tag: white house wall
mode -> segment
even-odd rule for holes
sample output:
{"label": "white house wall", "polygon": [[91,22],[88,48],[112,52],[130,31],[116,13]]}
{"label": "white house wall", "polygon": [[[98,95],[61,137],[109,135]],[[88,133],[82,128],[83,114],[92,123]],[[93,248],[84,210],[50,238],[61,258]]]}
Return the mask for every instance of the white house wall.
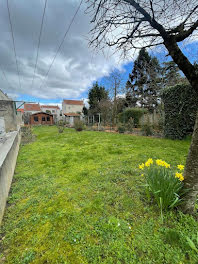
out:
{"label": "white house wall", "polygon": [[68,113],[78,113],[78,112],[82,113],[83,107],[83,105],[75,105],[67,104],[63,103],[62,106],[63,114]]}

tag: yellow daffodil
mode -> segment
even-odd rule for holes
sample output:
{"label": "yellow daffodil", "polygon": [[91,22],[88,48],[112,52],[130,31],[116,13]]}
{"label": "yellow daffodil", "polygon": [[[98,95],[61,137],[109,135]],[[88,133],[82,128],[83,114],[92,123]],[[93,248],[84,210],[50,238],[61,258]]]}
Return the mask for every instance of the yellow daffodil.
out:
{"label": "yellow daffodil", "polygon": [[145,166],[148,167],[152,164],[153,164],[153,160],[150,158],[145,162]]}
{"label": "yellow daffodil", "polygon": [[166,162],[162,160],[158,159],[157,158],[156,163],[159,167],[160,166],[168,168],[170,168],[170,164],[169,164]]}
{"label": "yellow daffodil", "polygon": [[175,178],[177,178],[181,181],[185,180],[184,179],[183,174],[178,172],[175,173]]}
{"label": "yellow daffodil", "polygon": [[178,166],[177,164],[177,168],[181,171],[184,170],[184,165],[179,164]]}
{"label": "yellow daffodil", "polygon": [[145,163],[143,163],[139,165],[139,169],[143,170],[145,165],[143,164]]}

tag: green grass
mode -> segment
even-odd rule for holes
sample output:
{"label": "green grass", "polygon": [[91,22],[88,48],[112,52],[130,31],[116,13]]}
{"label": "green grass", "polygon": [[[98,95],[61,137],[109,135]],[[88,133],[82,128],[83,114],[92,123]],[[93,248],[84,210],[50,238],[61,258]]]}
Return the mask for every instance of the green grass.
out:
{"label": "green grass", "polygon": [[0,233],[2,239],[0,249],[0,263],[26,264],[30,263],[39,264],[49,263],[66,264],[82,264],[86,263],[95,264],[101,263],[105,264],[156,263],[176,264],[189,263],[198,263],[197,253],[187,243],[186,236],[191,238],[196,235],[198,228],[198,223],[190,216],[177,212],[169,212],[164,215],[164,223],[162,223],[158,207],[148,201],[143,187],[144,183],[137,168],[139,164],[150,158],[160,158],[174,165],[184,163],[188,151],[189,141],[175,141],[135,136],[86,131],[76,132],[69,128],[61,134],[57,133],[57,127],[38,127],[33,130],[37,136],[36,142],[21,147],[13,183]]}

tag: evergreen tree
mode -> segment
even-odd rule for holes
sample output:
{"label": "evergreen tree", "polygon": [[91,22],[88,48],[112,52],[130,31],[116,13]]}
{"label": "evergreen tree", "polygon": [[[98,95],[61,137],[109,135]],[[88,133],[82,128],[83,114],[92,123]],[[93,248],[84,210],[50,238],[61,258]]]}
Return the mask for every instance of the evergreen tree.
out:
{"label": "evergreen tree", "polygon": [[133,69],[131,74],[129,74],[129,79],[126,84],[126,87],[128,99],[130,98],[131,105],[129,106],[134,106],[138,103],[141,107],[148,108],[148,110],[153,111],[158,104],[158,100],[160,87],[160,80],[161,68],[158,61],[156,57],[151,57],[148,53],[145,48],[142,48],[139,53],[138,58],[135,60]]}
{"label": "evergreen tree", "polygon": [[82,111],[85,117],[86,116],[88,115],[88,108],[87,110],[86,106],[84,106]]}
{"label": "evergreen tree", "polygon": [[179,72],[179,68],[178,67],[173,61],[171,61],[163,63],[162,73],[163,77],[162,76],[163,82],[163,86],[165,87],[169,86],[173,86],[181,82],[182,80],[182,78]]}
{"label": "evergreen tree", "polygon": [[101,100],[107,100],[108,98],[108,91],[105,90],[105,87],[101,86],[99,86],[97,82],[95,83],[94,83],[92,88],[89,91],[88,97],[89,101],[89,105],[90,105],[89,109],[92,114],[96,114],[100,112],[100,106],[99,104]]}

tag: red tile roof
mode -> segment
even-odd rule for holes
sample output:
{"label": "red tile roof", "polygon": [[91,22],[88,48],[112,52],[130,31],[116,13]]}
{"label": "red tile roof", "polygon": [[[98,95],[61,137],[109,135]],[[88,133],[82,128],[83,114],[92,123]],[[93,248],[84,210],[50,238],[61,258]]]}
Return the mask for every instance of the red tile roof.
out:
{"label": "red tile roof", "polygon": [[66,104],[75,105],[84,105],[84,102],[79,100],[64,100],[62,101]]}
{"label": "red tile roof", "polygon": [[39,113],[35,113],[30,116],[32,116],[40,114],[44,115],[53,116],[52,114],[49,114],[45,112],[37,112]]}
{"label": "red tile roof", "polygon": [[80,116],[80,114],[76,113],[66,113],[63,115],[68,116]]}
{"label": "red tile roof", "polygon": [[41,108],[53,108],[60,109],[59,106],[55,105],[41,105]]}
{"label": "red tile roof", "polygon": [[39,104],[24,104],[24,111],[41,111],[41,108]]}
{"label": "red tile roof", "polygon": [[24,113],[24,109],[17,109],[17,112],[21,112]]}

